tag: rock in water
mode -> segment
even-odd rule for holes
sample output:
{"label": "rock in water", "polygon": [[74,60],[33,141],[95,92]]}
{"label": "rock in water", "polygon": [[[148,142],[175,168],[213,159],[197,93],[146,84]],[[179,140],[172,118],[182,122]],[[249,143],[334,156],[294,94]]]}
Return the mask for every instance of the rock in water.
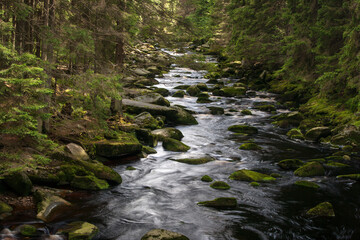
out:
{"label": "rock in water", "polygon": [[144,235],[141,239],[142,240],[188,240],[190,239],[181,234],[167,230],[161,229],[153,229]]}
{"label": "rock in water", "polygon": [[152,134],[156,135],[159,139],[160,140],[162,140],[166,138],[172,138],[180,141],[184,136],[181,131],[175,128],[171,128],[169,127],[167,128],[159,129],[152,131]]}
{"label": "rock in water", "polygon": [[167,138],[163,140],[163,146],[165,150],[177,152],[187,152],[190,148],[190,147],[179,141],[175,139],[169,138]]}
{"label": "rock in water", "polygon": [[309,216],[318,217],[335,217],[335,215],[332,204],[328,202],[324,202],[322,203],[321,203],[307,211],[307,213],[305,213]]}
{"label": "rock in water", "polygon": [[38,190],[35,193],[35,198],[38,203],[37,202],[37,207],[38,211],[37,218],[46,222],[52,221],[54,219],[66,208],[70,207],[71,205],[72,204],[58,196],[54,195],[49,192]]}
{"label": "rock in water", "polygon": [[306,132],[305,137],[307,139],[313,141],[318,141],[322,138],[324,138],[330,135],[331,135],[331,129],[328,127],[315,127]]}
{"label": "rock in water", "polygon": [[79,221],[77,222],[73,222],[69,224],[68,224],[63,228],[59,230],[59,233],[63,233],[68,235],[68,240],[90,240],[94,238],[94,237],[98,232],[98,228],[94,225],[87,222],[83,222]]}
{"label": "rock in water", "polygon": [[226,197],[220,197],[222,198],[217,198],[213,200],[209,201],[199,202],[198,205],[207,206],[205,207],[210,207],[218,209],[235,209],[237,206],[237,202],[236,198]]}
{"label": "rock in water", "polygon": [[233,125],[228,128],[229,131],[237,133],[251,134],[255,134],[258,133],[258,129],[256,127],[245,125]]}
{"label": "rock in water", "polygon": [[296,176],[303,177],[321,176],[325,175],[325,171],[322,165],[318,162],[310,162],[297,169],[294,173]]}
{"label": "rock in water", "polygon": [[276,180],[276,178],[271,177],[271,176],[253,171],[244,169],[240,170],[239,170],[231,174],[229,178],[233,180],[254,182],[267,182]]}

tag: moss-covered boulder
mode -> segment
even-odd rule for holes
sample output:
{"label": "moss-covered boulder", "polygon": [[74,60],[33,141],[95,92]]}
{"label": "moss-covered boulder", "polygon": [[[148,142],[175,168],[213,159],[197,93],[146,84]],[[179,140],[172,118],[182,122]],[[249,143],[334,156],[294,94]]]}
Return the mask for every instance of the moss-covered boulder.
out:
{"label": "moss-covered boulder", "polygon": [[239,149],[244,150],[261,150],[262,148],[258,145],[255,143],[251,143],[252,142],[248,143],[245,143],[240,146]]}
{"label": "moss-covered boulder", "polygon": [[289,130],[286,135],[291,139],[295,139],[304,140],[304,137],[300,129],[298,129],[294,128],[294,129]]}
{"label": "moss-covered boulder", "polygon": [[131,166],[127,166],[126,169],[128,171],[132,171],[137,170],[135,167]]}
{"label": "moss-covered boulder", "polygon": [[210,97],[208,93],[206,92],[202,92],[197,95],[198,97],[197,101],[195,102],[200,103],[208,103],[213,102],[208,98]]}
{"label": "moss-covered boulder", "polygon": [[23,236],[30,237],[36,235],[37,230],[35,226],[29,225],[25,224],[27,225],[23,225],[19,226],[19,230],[21,235]]}
{"label": "moss-covered boulder", "polygon": [[239,170],[231,174],[229,178],[233,180],[243,181],[254,182],[252,181],[259,182],[267,182],[274,181],[277,179],[270,176],[271,175],[264,174],[249,170],[243,169],[241,170]]}
{"label": "moss-covered boulder", "polygon": [[309,162],[304,165],[296,170],[294,173],[296,176],[303,177],[321,176],[325,175],[325,171],[321,163],[317,162]]}
{"label": "moss-covered boulder", "polygon": [[259,105],[254,107],[255,109],[266,112],[275,112],[276,110],[275,106],[271,104],[265,104],[263,105]]}
{"label": "moss-covered boulder", "polygon": [[14,171],[7,173],[4,177],[4,181],[10,188],[12,190],[16,193],[21,196],[28,196],[31,192],[33,186],[31,181],[25,172],[21,171]]}
{"label": "moss-covered boulder", "polygon": [[179,233],[173,232],[168,230],[160,229],[153,229],[144,235],[141,239],[142,240],[190,240],[187,237]]}
{"label": "moss-covered boulder", "polygon": [[90,159],[88,155],[82,147],[74,143],[70,143],[65,146],[65,151],[69,153],[74,159],[82,160],[86,161]]}
{"label": "moss-covered boulder", "polygon": [[151,114],[153,116],[165,116],[166,118],[170,118],[174,116],[177,112],[177,110],[169,107],[146,103],[141,102],[127,99],[123,99],[122,101],[124,109],[127,113],[134,114],[139,114],[143,112],[147,112]]}
{"label": "moss-covered boulder", "polygon": [[252,112],[251,111],[247,109],[244,109],[240,112],[244,115],[252,115]]}
{"label": "moss-covered boulder", "polygon": [[201,94],[201,90],[195,85],[193,85],[191,86],[186,89],[187,93],[191,96],[197,96],[200,92]]}
{"label": "moss-covered boulder", "polygon": [[48,222],[53,220],[62,214],[65,209],[69,209],[71,205],[71,203],[58,196],[53,193],[55,192],[39,189],[35,191],[34,196],[37,203],[37,218],[45,222]]}
{"label": "moss-covered boulder", "polygon": [[162,124],[149,113],[148,112],[144,112],[140,114],[136,116],[135,115],[134,122],[142,128],[157,129],[162,127]]}
{"label": "moss-covered boulder", "polygon": [[136,138],[144,145],[146,145],[152,147],[156,147],[158,143],[158,136],[152,133],[153,132],[149,129],[143,128],[139,129],[137,129],[135,130]]}
{"label": "moss-covered boulder", "polygon": [[246,89],[243,87],[225,87],[221,89],[220,90],[220,95],[227,97],[244,97],[246,93]]}
{"label": "moss-covered boulder", "polygon": [[157,152],[155,149],[147,146],[143,146],[142,151],[143,152],[147,154],[156,154]]}
{"label": "moss-covered boulder", "polygon": [[112,158],[127,155],[136,154],[141,152],[142,146],[138,140],[133,134],[127,133],[123,132],[118,139],[114,140],[105,140],[94,142],[90,142],[88,145],[89,149],[90,148],[94,146],[95,148],[96,154],[103,157]]}
{"label": "moss-covered boulder", "polygon": [[174,123],[181,125],[194,125],[198,124],[198,123],[195,117],[190,113],[182,108],[174,106],[175,107],[170,107],[175,110],[176,110],[176,113],[174,115],[167,117],[168,120]]}
{"label": "moss-covered boulder", "polygon": [[226,190],[230,189],[230,187],[226,182],[220,181],[216,181],[214,182],[209,186],[215,189]]}
{"label": "moss-covered boulder", "polygon": [[249,185],[253,187],[258,187],[261,185],[257,182],[251,182]]}
{"label": "moss-covered boulder", "polygon": [[90,175],[86,175],[88,176],[75,176],[71,182],[70,186],[78,189],[89,190],[101,190],[109,188],[109,184],[104,180],[98,179],[97,177]]}
{"label": "moss-covered boulder", "polygon": [[164,97],[166,97],[170,95],[170,94],[169,90],[168,90],[164,88],[158,88],[152,91],[156,92],[154,93],[158,93]]}
{"label": "moss-covered boulder", "polygon": [[294,127],[298,127],[300,123],[300,122],[304,120],[304,116],[300,113],[298,111],[287,113],[282,113],[278,115],[272,117],[275,121],[272,123],[278,126],[283,128],[287,128],[292,126]]}
{"label": "moss-covered boulder", "polygon": [[313,208],[312,208],[306,212],[306,215],[312,217],[335,217],[335,213],[332,204],[328,202],[324,202],[319,204]]}
{"label": "moss-covered boulder", "polygon": [[281,168],[285,170],[295,170],[304,165],[304,162],[298,159],[284,159],[286,160],[281,160],[277,165]]}
{"label": "moss-covered boulder", "polygon": [[315,189],[317,189],[321,187],[317,184],[313,182],[307,181],[296,181],[294,184],[294,185],[306,188]]}
{"label": "moss-covered boulder", "polygon": [[186,90],[187,89],[191,86],[189,85],[179,85],[173,88],[175,89]]}
{"label": "moss-covered boulder", "polygon": [[340,175],[336,177],[338,178],[351,179],[351,180],[360,181],[360,174],[348,174],[344,175]]}
{"label": "moss-covered boulder", "polygon": [[13,208],[4,202],[2,201],[0,201],[0,220],[2,220],[7,217],[11,215],[11,213],[13,210]]}
{"label": "moss-covered boulder", "polygon": [[334,161],[331,161],[327,162],[324,166],[332,168],[346,168],[350,167],[350,165]]}
{"label": "moss-covered boulder", "polygon": [[209,108],[211,114],[214,115],[220,115],[224,114],[224,109],[220,107],[208,107],[208,110]]}
{"label": "moss-covered boulder", "polygon": [[331,129],[328,127],[315,127],[306,132],[305,137],[308,140],[314,141],[318,141],[322,138],[329,137],[327,136],[331,135]]}
{"label": "moss-covered boulder", "polygon": [[136,97],[134,100],[141,102],[153,104],[164,106],[170,106],[170,102],[161,95],[161,94],[153,92],[149,92],[151,93],[147,93],[141,96]]}
{"label": "moss-covered boulder", "polygon": [[98,228],[94,225],[90,223],[78,221],[79,222],[73,222],[68,224],[64,227],[60,229],[58,233],[62,234],[66,234],[68,236],[68,240],[89,240],[93,239],[98,232]]}
{"label": "moss-covered boulder", "polygon": [[190,147],[179,141],[175,139],[169,138],[165,138],[163,141],[163,146],[165,150],[177,152],[187,152],[190,148]]}
{"label": "moss-covered boulder", "polygon": [[202,91],[208,91],[208,86],[204,83],[198,83],[196,86]]}
{"label": "moss-covered boulder", "polygon": [[109,183],[117,185],[122,183],[122,179],[121,177],[116,171],[109,167],[97,161],[86,162],[84,161],[80,161],[76,163],[81,166],[88,171],[95,175],[97,178],[108,181]]}
{"label": "moss-covered boulder", "polygon": [[255,134],[258,133],[258,129],[255,127],[247,125],[233,125],[228,128],[229,131],[237,133],[251,134]]}
{"label": "moss-covered boulder", "polygon": [[210,176],[206,175],[204,175],[203,177],[202,175],[201,181],[206,182],[212,182],[213,180]]}
{"label": "moss-covered boulder", "polygon": [[170,138],[175,139],[180,141],[184,136],[181,131],[175,128],[168,127],[168,128],[159,129],[152,131],[152,134],[158,137],[160,139],[158,140],[163,140],[167,138]]}
{"label": "moss-covered boulder", "polygon": [[350,125],[345,127],[334,136],[331,139],[331,143],[338,145],[351,145],[360,146],[360,131],[358,127]]}
{"label": "moss-covered boulder", "polygon": [[183,163],[194,165],[198,165],[207,163],[215,160],[214,158],[207,156],[199,158],[192,158],[176,159],[170,159],[172,160]]}
{"label": "moss-covered boulder", "polygon": [[237,205],[237,201],[236,198],[228,197],[220,197],[222,198],[217,198],[213,200],[209,201],[207,201],[199,202],[198,205],[207,206],[205,207],[210,207],[218,209],[236,209]]}
{"label": "moss-covered boulder", "polygon": [[185,96],[185,92],[183,90],[179,90],[175,92],[172,96],[172,97],[183,98]]}

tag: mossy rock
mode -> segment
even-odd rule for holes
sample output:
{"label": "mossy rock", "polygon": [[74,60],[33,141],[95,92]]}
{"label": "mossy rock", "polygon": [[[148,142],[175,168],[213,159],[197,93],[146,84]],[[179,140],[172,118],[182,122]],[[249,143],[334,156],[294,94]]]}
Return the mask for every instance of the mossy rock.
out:
{"label": "mossy rock", "polygon": [[220,94],[221,96],[230,97],[241,97],[245,96],[246,92],[246,89],[243,87],[227,87],[220,89]]}
{"label": "mossy rock", "polygon": [[196,102],[197,103],[210,103],[213,101],[211,100],[207,97],[198,97],[198,98]]}
{"label": "mossy rock", "polygon": [[170,159],[172,160],[183,163],[194,165],[198,165],[207,163],[215,160],[214,158],[210,157],[204,157],[200,158],[193,158],[177,159]]}
{"label": "mossy rock", "polygon": [[350,165],[337,162],[333,161],[330,161],[326,163],[325,166],[336,168],[343,168],[350,167]]}
{"label": "mossy rock", "polygon": [[116,171],[109,167],[99,162],[95,161],[90,162],[80,161],[82,162],[78,162],[78,164],[88,171],[94,174],[97,178],[102,179],[108,181],[108,182],[116,185],[122,183],[122,179],[121,177]]}
{"label": "mossy rock", "polygon": [[2,220],[7,217],[11,215],[11,213],[13,210],[13,208],[4,202],[2,201],[0,201],[0,220]]}
{"label": "mossy rock", "polygon": [[211,111],[209,112],[213,115],[220,115],[224,114],[224,109],[220,107],[206,107]]}
{"label": "mossy rock", "polygon": [[35,226],[29,225],[22,225],[19,227],[20,233],[21,235],[29,237],[36,235],[37,230]]}
{"label": "mossy rock", "polygon": [[198,83],[196,86],[202,91],[208,91],[208,86],[204,83]]}
{"label": "mossy rock", "polygon": [[348,174],[346,175],[340,175],[336,177],[338,178],[342,178],[349,179],[357,181],[360,181],[360,174]]}
{"label": "mossy rock", "polygon": [[[304,118],[304,116],[300,113],[296,111],[294,112],[286,113],[282,113],[278,115],[272,117],[272,119],[276,120],[276,121],[272,123],[282,128],[287,128],[291,126],[297,127]],[[301,130],[303,130],[302,128]]]}
{"label": "mossy rock", "polygon": [[191,86],[189,85],[180,85],[173,88],[175,89],[186,90],[187,89]]}
{"label": "mossy rock", "polygon": [[141,152],[142,146],[138,140],[133,134],[127,133],[122,133],[120,138],[116,140],[105,140],[94,142],[93,142],[87,144],[90,149],[93,145],[95,148],[96,154],[103,157],[111,158],[134,154]]}
{"label": "mossy rock", "polygon": [[165,138],[163,141],[163,146],[165,150],[177,152],[187,152],[190,148],[190,147],[179,141],[175,139],[169,138]]}
{"label": "mossy rock", "polygon": [[312,159],[307,162],[315,162],[324,163],[327,161],[323,158],[320,158],[316,159]]}
{"label": "mossy rock", "polygon": [[306,215],[313,217],[335,217],[335,215],[333,207],[331,203],[327,202],[324,202],[319,204],[313,208],[312,208],[306,212]]}
{"label": "mossy rock", "polygon": [[230,187],[226,182],[220,181],[216,181],[214,182],[209,186],[215,189],[226,190],[230,189]]}
{"label": "mossy rock", "polygon": [[205,207],[210,207],[218,209],[236,209],[237,207],[237,202],[236,198],[228,197],[220,197],[222,198],[217,198],[213,200],[209,201],[207,201],[199,202],[198,205],[207,206]]}
{"label": "mossy rock", "polygon": [[254,134],[258,133],[258,129],[255,127],[247,125],[233,125],[228,128],[229,131],[237,133]]}
{"label": "mossy rock", "polygon": [[304,162],[298,159],[286,159],[281,161],[277,164],[280,168],[281,168],[285,170],[295,170],[304,165]]}
{"label": "mossy rock", "polygon": [[295,139],[304,140],[304,137],[300,129],[293,128],[295,129],[290,129],[292,130],[288,131],[286,135],[291,139]]}
{"label": "mossy rock", "polygon": [[277,173],[274,173],[270,174],[271,177],[276,178],[282,178],[282,175],[281,175]]}
{"label": "mossy rock", "polygon": [[247,109],[245,109],[240,112],[244,115],[252,115],[252,112],[249,110]]}
{"label": "mossy rock", "polygon": [[156,154],[157,152],[154,148],[146,146],[143,146],[142,151],[146,153],[147,154]]}
{"label": "mossy rock", "polygon": [[126,170],[131,171],[138,170],[136,168],[132,166],[128,166],[127,168],[126,166]]}
{"label": "mossy rock", "polygon": [[327,136],[331,135],[331,129],[328,127],[315,127],[306,132],[305,137],[308,140],[314,141],[318,141],[322,138],[329,137]]}
{"label": "mossy rock", "polygon": [[187,93],[191,96],[197,96],[200,92],[201,94],[201,90],[195,85],[193,85],[191,86],[186,89]]}
{"label": "mossy rock", "polygon": [[68,240],[89,240],[93,239],[98,232],[98,228],[94,225],[87,222],[83,222],[79,221],[77,222],[73,222],[66,225],[66,226],[59,230],[59,233],[65,234],[68,236]]}
{"label": "mossy rock", "polygon": [[253,187],[258,187],[261,185],[257,182],[251,182],[249,185]]}
{"label": "mossy rock", "polygon": [[160,125],[163,125],[149,113],[148,112],[144,112],[140,114],[136,116],[135,115],[134,122],[142,128],[148,128],[153,130],[156,129],[163,127]]}
{"label": "mossy rock", "polygon": [[270,104],[265,104],[267,105],[263,105],[255,106],[255,109],[266,112],[275,112],[276,110],[275,106]]}
{"label": "mossy rock", "polygon": [[172,97],[183,98],[185,96],[185,92],[182,90],[178,90],[180,91],[176,91],[172,96]]}
{"label": "mossy rock", "polygon": [[239,149],[244,150],[261,150],[262,148],[258,145],[254,143],[246,143],[242,144],[239,148]]}
{"label": "mossy rock", "polygon": [[100,190],[107,189],[109,188],[109,184],[104,180],[99,179],[94,176],[90,175],[86,176],[75,176],[71,182],[71,187],[78,188],[76,189],[91,190]]}
{"label": "mossy rock", "polygon": [[8,173],[4,176],[4,181],[10,188],[12,190],[16,193],[21,196],[26,196],[30,195],[33,186],[31,181],[27,175],[22,171],[16,171]]}
{"label": "mossy rock", "polygon": [[185,110],[179,107],[178,107],[175,106],[170,108],[176,110],[176,112],[175,114],[168,117],[166,118],[168,119],[172,122],[182,125],[197,125],[198,123],[196,119],[192,114]]}
{"label": "mossy rock", "polygon": [[259,182],[267,182],[274,181],[277,179],[265,174],[259,173],[254,171],[243,169],[241,170],[239,170],[231,174],[229,178],[233,180],[243,181],[254,182],[252,181]]}
{"label": "mossy rock", "polygon": [[139,129],[135,129],[136,137],[140,142],[141,143],[148,146],[152,147],[156,147],[158,143],[158,136],[154,135],[150,129],[143,128]]}
{"label": "mossy rock", "polygon": [[148,92],[150,93],[146,93],[143,95],[136,97],[134,100],[141,102],[147,103],[154,104],[162,106],[170,106],[170,102],[161,95],[161,94],[153,92]]}
{"label": "mossy rock", "polygon": [[153,134],[159,138],[159,140],[164,140],[166,138],[170,138],[175,139],[180,141],[184,136],[181,131],[175,128],[168,127],[168,128],[159,129],[152,131],[152,135]]}
{"label": "mossy rock", "polygon": [[343,160],[343,156],[333,156],[335,155],[331,156],[325,157],[325,160],[330,161],[342,161]]}
{"label": "mossy rock", "polygon": [[161,229],[153,229],[144,235],[141,239],[142,240],[188,240],[190,239],[181,234],[167,230]]}
{"label": "mossy rock", "polygon": [[170,94],[169,90],[168,90],[164,88],[158,88],[152,91],[156,92],[154,93],[159,93],[160,94],[164,97],[170,96],[168,95]]}
{"label": "mossy rock", "polygon": [[325,171],[322,165],[318,162],[309,162],[304,165],[296,170],[294,173],[296,176],[303,177],[321,176],[325,175]]}
{"label": "mossy rock", "polygon": [[304,187],[306,188],[317,189],[321,187],[317,184],[313,182],[307,181],[298,181],[294,183],[294,185]]}
{"label": "mossy rock", "polygon": [[210,176],[206,175],[204,175],[201,179],[201,181],[206,182],[212,182],[213,180]]}

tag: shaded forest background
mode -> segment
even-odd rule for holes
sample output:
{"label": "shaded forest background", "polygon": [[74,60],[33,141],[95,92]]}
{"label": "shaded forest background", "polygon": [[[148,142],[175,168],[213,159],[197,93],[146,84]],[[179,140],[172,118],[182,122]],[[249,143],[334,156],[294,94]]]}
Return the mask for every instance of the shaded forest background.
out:
{"label": "shaded forest background", "polygon": [[320,119],[327,125],[352,124],[360,126],[360,117],[357,113],[360,107],[360,0],[276,0],[272,1],[256,0],[105,0],[2,0],[0,6],[0,134],[45,141],[46,135],[50,128],[49,118],[61,110],[64,104],[58,97],[65,93],[71,94],[75,111],[80,115],[86,112],[100,119],[106,119],[111,115],[110,104],[121,100],[123,80],[136,61],[135,57],[138,44],[145,42],[157,47],[200,46],[203,53],[217,55],[221,61],[219,68],[210,70],[213,76],[225,76],[226,71],[220,67],[235,61],[241,62],[241,68],[249,70],[229,74],[244,78],[258,90],[269,90],[281,94],[281,101],[289,108],[299,108]]}

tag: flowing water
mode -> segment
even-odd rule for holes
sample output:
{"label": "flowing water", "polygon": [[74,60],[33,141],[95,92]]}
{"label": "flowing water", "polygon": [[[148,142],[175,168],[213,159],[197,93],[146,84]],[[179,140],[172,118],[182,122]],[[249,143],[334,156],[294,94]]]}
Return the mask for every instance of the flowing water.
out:
{"label": "flowing water", "polygon": [[[312,159],[330,155],[332,150],[325,146],[317,145],[301,141],[292,141],[287,138],[284,131],[273,126],[269,114],[252,108],[258,102],[268,102],[275,103],[274,96],[263,92],[256,92],[256,96],[243,98],[211,97],[212,103],[202,104],[196,103],[196,98],[188,96],[181,98],[167,97],[173,105],[181,105],[194,112],[199,124],[191,126],[178,126],[184,135],[183,142],[192,148],[186,153],[177,153],[163,150],[161,143],[156,147],[157,153],[128,164],[115,166],[115,170],[123,176],[123,184],[109,190],[99,192],[86,196],[67,219],[89,221],[99,226],[100,232],[97,239],[138,240],[149,230],[155,228],[163,228],[181,233],[193,240],[201,240],[304,239],[360,239],[360,184],[349,181],[338,180],[331,176],[308,178],[321,186],[320,190],[315,191],[299,188],[292,184],[300,178],[294,176],[291,171],[281,171],[276,164],[279,160],[289,158]],[[189,85],[206,82],[203,72],[175,66],[164,78],[160,78],[157,86],[175,92],[174,87],[184,84]],[[248,182],[233,181],[228,178],[231,173],[240,169],[247,169],[260,171],[264,173],[278,173],[283,176],[273,183],[265,183],[256,188],[250,186]],[[259,133],[252,137],[253,141],[262,147],[262,151],[246,151],[238,149],[244,138],[232,134],[226,129],[233,124],[248,124],[259,128]],[[336,218],[309,219],[305,215],[305,211],[324,201],[330,201],[334,206]],[[238,208],[234,210],[218,210],[197,205],[199,201],[211,200],[218,197],[237,197]],[[205,155],[213,157],[217,160],[201,165],[190,165],[170,160],[174,158],[197,157]],[[215,190],[199,179],[206,174],[217,180],[228,182],[232,188],[228,190]],[[225,115],[210,115],[209,105],[225,108]],[[254,114],[245,116],[239,112],[243,109],[250,109]],[[134,166],[137,170],[128,172],[124,169],[129,165]],[[51,230],[59,227],[63,222],[50,225]]]}

